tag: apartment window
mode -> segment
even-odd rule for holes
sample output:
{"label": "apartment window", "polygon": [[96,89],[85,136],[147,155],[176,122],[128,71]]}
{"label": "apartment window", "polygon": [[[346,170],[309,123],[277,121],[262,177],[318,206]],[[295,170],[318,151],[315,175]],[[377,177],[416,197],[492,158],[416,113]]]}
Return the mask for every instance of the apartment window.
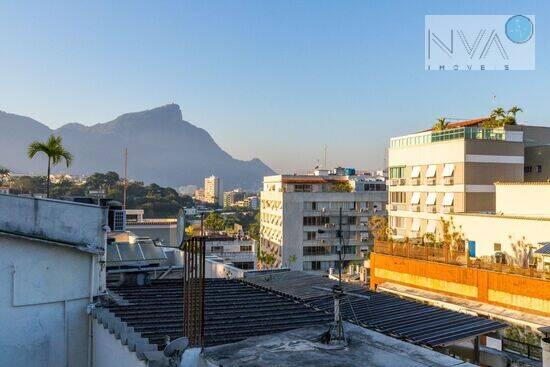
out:
{"label": "apartment window", "polygon": [[444,167],[443,173],[443,177],[449,177],[453,175],[454,169],[454,164],[445,164]]}
{"label": "apartment window", "polygon": [[411,173],[411,178],[419,178],[420,174],[421,167],[419,166],[414,166]]}
{"label": "apartment window", "polygon": [[392,227],[397,228],[403,228],[405,227],[404,223],[404,218],[402,217],[391,217],[390,222]]}
{"label": "apartment window", "polygon": [[443,205],[446,206],[452,206],[454,201],[454,193],[445,193],[443,200]]}
{"label": "apartment window", "polygon": [[542,171],[542,165],[537,165],[537,173],[541,173]]}
{"label": "apartment window", "polygon": [[391,192],[390,195],[390,201],[393,203],[405,203],[406,201],[406,193],[404,192]]}
{"label": "apartment window", "polygon": [[531,173],[532,171],[532,166],[525,166],[524,169],[524,173]]}
{"label": "apartment window", "polygon": [[426,200],[426,205],[435,205],[436,203],[437,194],[432,192],[433,193],[429,193]]}
{"label": "apartment window", "polygon": [[403,178],[404,176],[405,167],[403,166],[399,166],[401,167],[390,167],[390,178]]}
{"label": "apartment window", "polygon": [[420,192],[414,192],[411,199],[411,204],[416,205],[420,203]]}
{"label": "apartment window", "polygon": [[303,225],[306,226],[318,226],[323,225],[329,223],[329,217],[309,216],[307,216],[303,218]]}
{"label": "apartment window", "polygon": [[297,192],[312,192],[312,185],[302,184],[297,184],[295,185],[294,186],[294,191]]}
{"label": "apartment window", "polygon": [[312,210],[317,210],[317,204],[316,202],[312,202],[311,205]]}
{"label": "apartment window", "polygon": [[312,261],[311,264],[311,270],[321,270],[321,262],[319,261]]}
{"label": "apartment window", "polygon": [[114,213],[113,228],[114,226],[113,231],[125,231],[126,227],[126,220],[125,211],[123,210],[115,210]]}
{"label": "apartment window", "polygon": [[252,250],[252,246],[250,245],[241,245],[240,247],[240,251],[243,252],[251,252]]}
{"label": "apartment window", "polygon": [[494,250],[495,252],[499,252],[503,250],[502,249],[501,243],[494,243]]}
{"label": "apartment window", "polygon": [[306,231],[306,239],[310,241],[316,239],[316,235],[317,233],[312,231],[308,231],[307,233]]}
{"label": "apartment window", "polygon": [[426,176],[427,178],[431,178],[435,177],[436,173],[436,165],[429,165],[426,172]]}
{"label": "apartment window", "polygon": [[211,252],[223,252],[223,246],[211,246]]}

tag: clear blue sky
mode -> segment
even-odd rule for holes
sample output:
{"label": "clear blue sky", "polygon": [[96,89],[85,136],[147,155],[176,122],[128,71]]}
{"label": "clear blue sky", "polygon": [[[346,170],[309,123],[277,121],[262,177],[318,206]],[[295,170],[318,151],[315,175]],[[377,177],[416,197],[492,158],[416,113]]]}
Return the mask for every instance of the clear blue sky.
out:
{"label": "clear blue sky", "polygon": [[[427,128],[439,116],[469,118],[486,114],[495,104],[491,95],[496,94],[496,105],[517,105],[525,109],[520,118],[536,124],[550,124],[550,54],[548,47],[550,5],[548,1],[476,0],[445,1],[375,0],[350,1],[298,0],[118,1],[16,1],[4,0],[0,5],[0,109],[33,117],[53,127],[74,121],[89,124],[111,120],[121,113],[146,109],[173,102],[181,106],[184,118],[207,130],[227,152],[240,159],[260,158],[280,172],[304,171],[323,156],[323,145],[328,144],[329,164],[373,168],[383,165],[386,145],[390,136]],[[425,14],[535,14],[537,23],[537,70],[529,72],[424,72],[424,18]]]}

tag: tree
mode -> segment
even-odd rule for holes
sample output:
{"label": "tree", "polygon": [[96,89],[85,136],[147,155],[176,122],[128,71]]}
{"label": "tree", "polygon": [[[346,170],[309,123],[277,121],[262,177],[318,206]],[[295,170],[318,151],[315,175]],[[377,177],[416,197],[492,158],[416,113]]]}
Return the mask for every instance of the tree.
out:
{"label": "tree", "polygon": [[450,123],[446,122],[446,118],[442,117],[440,118],[438,118],[436,122],[433,126],[433,130],[436,131],[440,131],[445,130],[448,126],[448,124]]}
{"label": "tree", "polygon": [[28,156],[31,160],[37,153],[42,152],[48,157],[47,177],[46,192],[46,196],[49,197],[50,189],[50,177],[51,167],[60,163],[62,159],[64,159],[68,168],[71,164],[73,160],[72,154],[65,149],[62,144],[62,137],[51,135],[46,142],[42,142],[36,141],[30,144],[28,148]]}
{"label": "tree", "polygon": [[221,217],[219,213],[215,212],[211,212],[208,216],[204,221],[204,227],[209,230],[216,231],[221,231],[225,229],[225,222],[223,218]]}
{"label": "tree", "polygon": [[516,106],[512,106],[509,110],[505,110],[501,107],[496,108],[491,111],[489,120],[486,121],[481,125],[485,128],[489,128],[502,127],[506,125],[516,125],[516,116],[518,112],[523,112],[523,110]]}
{"label": "tree", "polygon": [[332,191],[335,192],[350,192],[352,191],[352,187],[350,183],[346,181],[347,182],[341,182],[335,183],[332,187]]}
{"label": "tree", "polygon": [[522,112],[524,111],[520,108],[516,106],[512,106],[507,112],[507,116],[506,116],[508,124],[510,125],[514,125],[517,123],[516,120],[516,116],[518,112]]}
{"label": "tree", "polygon": [[377,241],[388,241],[388,226],[386,217],[377,215],[372,215],[374,216],[369,217],[369,225],[370,229],[374,236]]}
{"label": "tree", "polygon": [[8,177],[10,174],[10,170],[4,167],[1,167],[0,165],[0,183],[3,183],[7,176]]}

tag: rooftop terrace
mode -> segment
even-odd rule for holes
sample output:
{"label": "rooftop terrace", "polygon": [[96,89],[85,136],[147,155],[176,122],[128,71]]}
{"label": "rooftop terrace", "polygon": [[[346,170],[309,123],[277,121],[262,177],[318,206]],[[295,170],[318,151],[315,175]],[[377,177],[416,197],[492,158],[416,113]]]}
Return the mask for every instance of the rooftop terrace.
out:
{"label": "rooftop terrace", "polygon": [[390,148],[397,148],[409,146],[429,144],[444,141],[462,139],[491,140],[495,140],[502,141],[506,140],[506,133],[505,129],[501,128],[492,129],[476,127],[458,127],[456,128],[449,128],[439,131],[429,131],[392,138],[390,140]]}

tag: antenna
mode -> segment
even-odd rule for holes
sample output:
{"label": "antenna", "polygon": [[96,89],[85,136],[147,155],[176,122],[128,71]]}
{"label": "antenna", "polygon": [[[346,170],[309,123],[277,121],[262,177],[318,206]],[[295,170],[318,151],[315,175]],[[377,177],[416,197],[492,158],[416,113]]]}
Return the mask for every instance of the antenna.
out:
{"label": "antenna", "polygon": [[324,148],[324,169],[327,169],[327,146],[325,143]]}
{"label": "antenna", "polygon": [[128,152],[127,148],[125,148],[124,153],[124,182],[123,201],[123,210],[127,209],[126,208],[127,185],[128,184],[127,175],[128,156]]}

